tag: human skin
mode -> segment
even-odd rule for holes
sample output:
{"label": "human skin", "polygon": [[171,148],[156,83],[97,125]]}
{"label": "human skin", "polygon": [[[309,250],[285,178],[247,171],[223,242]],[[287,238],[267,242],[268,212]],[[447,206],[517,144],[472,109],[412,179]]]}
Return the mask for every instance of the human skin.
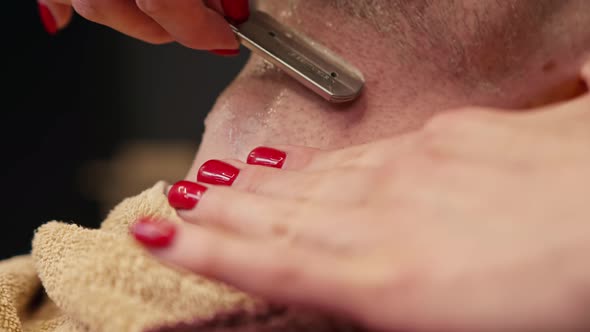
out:
{"label": "human skin", "polygon": [[[563,6],[554,5],[546,11],[556,11],[559,17],[527,17],[538,13],[534,9],[539,2],[517,1],[512,9],[496,7],[493,1],[465,1],[465,14],[453,13],[447,18],[439,18],[447,13],[423,14],[426,27],[430,20],[447,19],[444,25],[425,32],[378,23],[379,29],[365,19],[346,14],[345,10],[326,5],[327,1],[302,1],[291,7],[282,2],[261,2],[262,7],[298,30],[309,35],[344,56],[364,73],[367,82],[365,92],[357,102],[347,106],[336,106],[328,104],[254,56],[242,72],[219,99],[206,120],[206,129],[198,154],[186,179],[194,180],[198,167],[209,158],[234,158],[243,160],[251,149],[259,145],[288,144],[321,148],[339,148],[401,134],[419,128],[435,114],[447,110],[473,105],[508,108],[524,108],[560,99],[572,94],[579,86],[578,71],[590,47],[590,33],[580,28],[590,22],[586,1],[569,1]],[[462,17],[476,14],[480,17],[479,33],[469,33],[461,23]],[[408,8],[409,13],[391,14],[390,20],[404,23],[402,15],[419,15]]]}
{"label": "human skin", "polygon": [[[208,159],[217,158],[243,159],[252,147],[268,144],[291,144],[322,148],[338,148],[399,134],[419,128],[435,114],[445,110],[473,105],[508,108],[524,108],[564,98],[574,93],[578,85],[578,71],[590,48],[590,32],[585,28],[590,22],[590,13],[586,0],[555,1],[551,0],[498,2],[489,0],[409,1],[350,1],[344,0],[276,1],[260,0],[258,5],[292,27],[312,37],[343,56],[362,71],[367,81],[365,92],[357,102],[344,106],[330,105],[257,57],[253,57],[242,72],[219,99],[207,118],[206,129],[198,154],[185,179],[194,180],[198,167]],[[221,15],[222,9],[220,0],[207,2],[213,10],[207,12],[210,20],[191,20],[192,24],[206,24],[210,29],[202,29],[191,24],[184,34],[164,23],[175,22],[176,12],[196,12],[195,17],[204,17],[202,2],[183,0],[174,2],[159,0],[39,0],[50,5],[62,28],[67,22],[70,2],[84,16],[150,42],[165,42],[174,39],[190,47],[204,49],[235,47],[234,41],[227,42],[228,31]],[[142,30],[138,32],[129,31],[129,26]],[[127,15],[120,14],[122,7],[127,8]],[[142,16],[141,25],[132,20]],[[157,17],[166,17],[159,26]],[[154,31],[165,32],[163,37]]]}
{"label": "human skin", "polygon": [[[379,331],[471,331],[588,331],[590,327],[590,264],[586,256],[590,249],[590,174],[590,97],[588,93],[565,102],[520,114],[492,108],[470,108],[438,115],[423,128],[408,134],[342,149],[320,150],[289,146],[276,147],[287,153],[282,169],[245,164],[234,160],[225,160],[240,170],[231,187],[180,183],[170,188],[171,193],[180,192],[187,204],[181,207],[177,196],[169,201],[186,223],[178,225],[146,219],[133,225],[132,234],[163,262],[220,280],[272,301],[315,307],[353,319]],[[213,183],[201,174],[202,183]]]}
{"label": "human skin", "polygon": [[[370,190],[399,197],[409,193],[416,200],[393,212],[383,207],[384,215],[403,213],[405,223],[420,221],[418,231],[379,217],[373,231],[385,235],[370,250],[388,255],[359,255],[353,269],[314,252],[318,260],[298,254],[305,249],[295,245],[289,256],[266,242],[243,242],[241,235],[231,241],[212,230],[182,226],[172,247],[155,253],[162,258],[272,298],[318,306],[352,316],[374,327],[423,330],[486,331],[497,328],[541,330],[555,328],[561,331],[587,328],[580,310],[587,308],[570,299],[587,291],[588,276],[578,252],[587,252],[585,216],[574,213],[565,226],[539,216],[539,207],[557,205],[553,213],[584,210],[586,188],[578,174],[584,174],[588,164],[584,154],[588,128],[578,125],[588,123],[587,117],[519,116],[514,123],[504,116],[490,116],[490,109],[464,108],[473,105],[483,105],[496,111],[527,108],[573,97],[581,91],[579,70],[587,57],[590,43],[587,1],[516,1],[504,6],[496,1],[434,2],[423,8],[412,8],[417,2],[392,2],[398,5],[386,21],[378,17],[372,22],[320,1],[262,2],[270,13],[343,55],[364,73],[368,83],[364,95],[355,103],[345,106],[329,105],[255,57],[211,110],[201,148],[186,179],[194,181],[200,164],[209,159],[243,159],[254,146],[285,144],[330,149],[344,148],[343,158],[318,158],[326,167],[325,174],[341,193],[348,179],[357,178]],[[324,230],[313,236],[323,240],[353,234],[355,239],[346,239],[362,249],[371,235],[358,220],[372,220],[367,210],[361,209],[337,220],[331,215],[304,212],[291,220],[316,223],[302,231]],[[211,187],[194,212],[232,227],[249,220],[247,213],[229,218],[219,213],[244,202],[234,191]],[[346,162],[376,162],[362,153],[347,153],[346,147],[373,141],[366,149],[389,158],[381,159],[384,181],[338,171]],[[305,298],[273,288],[263,288],[282,277],[295,284]],[[419,137],[404,151],[406,159],[377,143],[384,138],[392,149],[407,137]],[[555,160],[555,149],[538,149],[538,141],[551,145],[556,141],[567,158]],[[444,152],[440,164],[420,159],[424,151]],[[326,275],[311,272],[339,270],[354,280],[329,279]],[[588,108],[586,97],[557,110],[575,109],[577,113]],[[272,210],[273,205],[258,196],[246,206]],[[271,180],[249,184],[254,187],[280,183],[283,178],[276,173]],[[267,266],[264,262],[276,263],[287,256],[302,264]],[[302,190],[269,191],[270,195],[309,194]],[[396,166],[410,175],[397,187]],[[505,156],[529,156],[515,167]],[[578,170],[547,183],[541,180],[564,174],[563,169]],[[384,268],[405,267],[407,273],[395,275]],[[262,220],[246,231],[255,232],[268,225]],[[460,203],[473,200],[490,204],[475,204],[478,210]],[[465,111],[446,116],[437,113],[460,108]],[[422,25],[404,17],[417,17],[425,21]],[[515,269],[492,269],[504,263]],[[299,161],[293,150],[288,163]],[[390,264],[389,255],[395,255],[398,264]],[[536,264],[520,264],[533,257]],[[561,134],[548,136],[541,129]],[[573,288],[551,287],[546,285],[567,285]],[[557,274],[552,266],[564,267]],[[386,303],[400,297],[405,301]],[[357,270],[366,271],[360,279]],[[340,174],[337,180],[328,174]],[[269,256],[280,251],[281,257]]]}
{"label": "human skin", "polygon": [[42,17],[46,7],[52,17],[43,17],[42,21],[48,33],[53,34],[67,26],[71,20],[73,10],[87,19],[110,27],[135,38],[151,43],[158,44],[176,41],[188,47],[207,50],[236,50],[239,45],[224,16],[236,23],[241,22],[247,18],[248,12],[248,0],[206,0],[200,1],[182,0],[178,1],[160,0],[38,0]]}
{"label": "human skin", "polygon": [[[588,251],[588,214],[584,213],[588,179],[579,176],[588,165],[587,143],[588,97],[544,111],[538,106],[570,98],[582,92],[580,69],[587,58],[588,34],[577,27],[589,18],[579,15],[587,6],[579,1],[560,7],[563,25],[540,27],[525,21],[528,3],[522,2],[510,24],[513,34],[502,34],[506,11],[487,13],[488,35],[458,61],[442,57],[445,43],[413,59],[408,53],[417,49],[375,42],[391,36],[355,20],[323,8],[319,16],[311,3],[296,8],[305,20],[299,21],[294,13],[285,12],[284,20],[348,57],[367,76],[367,88],[361,100],[349,107],[330,106],[254,58],[220,99],[207,120],[207,131],[188,180],[195,181],[198,168],[208,159],[223,159],[242,169],[232,189],[210,186],[195,209],[179,212],[180,217],[201,227],[181,226],[170,248],[152,251],[165,262],[216,278],[276,301],[315,306],[359,320],[369,326],[385,330],[434,331],[571,331],[588,329],[587,310],[590,273],[584,253]],[[254,146],[277,145],[288,152],[285,174],[244,165],[232,159],[243,160]],[[326,154],[300,150],[290,145],[327,148]],[[338,25],[339,37],[324,24]],[[363,142],[373,142],[361,148],[345,148]],[[566,119],[559,116],[572,111],[577,115]],[[333,22],[321,22],[324,17],[334,18]],[[279,18],[280,9],[269,8]],[[486,105],[484,110],[469,105]]]}

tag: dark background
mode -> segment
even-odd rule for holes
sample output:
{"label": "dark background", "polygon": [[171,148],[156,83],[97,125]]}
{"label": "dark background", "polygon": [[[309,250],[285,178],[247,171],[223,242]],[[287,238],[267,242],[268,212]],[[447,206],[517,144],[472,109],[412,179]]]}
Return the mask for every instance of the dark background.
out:
{"label": "dark background", "polygon": [[154,46],[138,41],[76,16],[69,27],[54,36],[49,36],[41,26],[36,1],[13,1],[3,13],[4,31],[2,71],[2,158],[0,173],[2,188],[2,225],[0,229],[0,259],[29,252],[33,229],[50,220],[63,220],[95,228],[105,216],[105,211],[98,200],[84,193],[84,175],[94,183],[109,183],[108,172],[80,173],[94,160],[112,160],[123,145],[132,142],[190,142],[196,150],[203,128],[203,120],[218,95],[238,72],[248,56],[244,50],[239,58],[221,58],[205,52],[190,50],[177,45]]}

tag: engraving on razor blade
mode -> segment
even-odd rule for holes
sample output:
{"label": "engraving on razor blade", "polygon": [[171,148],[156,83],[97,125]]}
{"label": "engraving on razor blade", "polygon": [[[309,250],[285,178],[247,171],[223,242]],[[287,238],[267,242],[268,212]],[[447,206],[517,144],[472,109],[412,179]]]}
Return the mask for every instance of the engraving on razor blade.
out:
{"label": "engraving on razor blade", "polygon": [[326,82],[328,86],[325,86],[329,92],[333,92],[333,87],[335,83],[334,79],[331,75],[320,69],[302,56],[292,51],[288,51],[288,55],[296,60],[302,65],[316,74]]}

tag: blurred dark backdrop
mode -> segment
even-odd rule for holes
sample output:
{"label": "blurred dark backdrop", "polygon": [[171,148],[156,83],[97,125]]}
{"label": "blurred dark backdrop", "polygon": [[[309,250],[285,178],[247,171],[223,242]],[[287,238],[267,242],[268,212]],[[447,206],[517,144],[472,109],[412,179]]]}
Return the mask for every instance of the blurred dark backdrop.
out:
{"label": "blurred dark backdrop", "polygon": [[155,46],[137,41],[77,16],[71,25],[56,36],[49,36],[41,26],[36,1],[12,1],[2,13],[5,29],[3,45],[2,136],[2,160],[0,174],[3,188],[2,205],[2,227],[0,231],[0,259],[29,252],[34,228],[50,220],[70,221],[95,228],[106,214],[109,194],[103,187],[119,189],[118,181],[132,170],[148,167],[153,163],[160,165],[134,185],[149,180],[163,168],[162,178],[169,175],[172,168],[186,170],[187,165],[174,166],[163,161],[183,163],[196,150],[203,128],[203,120],[218,95],[242,67],[248,55],[245,51],[239,58],[223,58],[175,45]]}

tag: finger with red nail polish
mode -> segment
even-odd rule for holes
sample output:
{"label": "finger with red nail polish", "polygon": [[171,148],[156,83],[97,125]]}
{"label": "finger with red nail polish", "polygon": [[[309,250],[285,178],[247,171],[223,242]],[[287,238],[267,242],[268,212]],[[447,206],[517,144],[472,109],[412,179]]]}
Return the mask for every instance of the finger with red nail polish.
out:
{"label": "finger with red nail polish", "polygon": [[198,170],[197,181],[200,182],[216,185],[231,186],[235,180],[241,170],[227,163],[217,160],[209,160],[202,165]]}
{"label": "finger with red nail polish", "polygon": [[150,217],[144,217],[131,226],[130,232],[136,240],[146,247],[155,249],[169,247],[174,240],[176,233],[176,228],[174,224],[165,221]]}
{"label": "finger with red nail polish", "polygon": [[187,181],[179,181],[173,185],[170,189],[168,193],[168,199],[170,206],[176,209],[187,210],[193,209],[197,205],[201,198],[204,193],[206,192],[207,188],[199,184],[193,182]]}
{"label": "finger with red nail polish", "polygon": [[[280,145],[276,146],[259,146],[252,150],[247,156],[246,163],[252,165],[263,166],[287,170],[319,169],[314,167],[315,161],[322,158],[321,157],[326,151],[313,148],[288,145]],[[331,167],[338,166],[336,165],[331,165]]]}
{"label": "finger with red nail polish", "polygon": [[247,160],[247,164],[278,168],[282,168],[284,164],[287,154],[283,151],[267,147],[258,147],[253,150],[249,153]]}
{"label": "finger with red nail polish", "polygon": [[38,0],[38,6],[39,16],[43,27],[49,35],[55,35],[58,31],[66,26],[70,22],[72,15],[73,11],[71,6],[60,3],[56,3],[50,0]]}
{"label": "finger with red nail polish", "polygon": [[209,52],[213,54],[221,56],[230,57],[236,56],[240,54],[240,49],[219,49],[217,50],[210,50]]}
{"label": "finger with red nail polish", "polygon": [[250,13],[249,4],[249,0],[220,0],[224,11],[225,16],[233,23],[238,24],[245,22],[249,17]]}
{"label": "finger with red nail polish", "polygon": [[[164,250],[152,251],[156,258],[165,263],[208,277],[219,280],[239,288],[278,302],[291,301],[298,303],[315,303],[322,301],[333,304],[336,295],[344,304],[354,300],[345,290],[347,285],[341,285],[342,275],[349,276],[346,272],[351,269],[347,260],[339,256],[328,255],[306,248],[288,246],[274,241],[256,241],[189,224],[179,225],[177,238],[173,246]],[[277,280],[285,280],[285,276],[289,276],[289,280],[294,286],[287,287]],[[301,271],[294,275],[289,273],[289,271]],[[337,292],[330,291],[337,288]],[[324,267],[330,266],[331,270]],[[328,283],[333,288],[327,287]]]}
{"label": "finger with red nail polish", "polygon": [[237,24],[246,21],[250,15],[248,0],[211,0],[203,1],[181,0],[173,2],[166,0],[105,1],[101,0],[38,0],[40,19],[47,33],[54,35],[71,20],[73,8],[82,16],[87,19],[110,27],[128,35],[150,43],[159,44],[176,41],[190,48],[206,50],[213,50],[214,54],[226,56],[237,55],[240,44],[227,21]]}
{"label": "finger with red nail polish", "polygon": [[[209,2],[189,0],[180,0],[176,1],[162,0],[136,0],[134,1],[143,13],[159,24],[163,28],[178,42],[188,47],[195,49],[207,50],[214,49],[238,49],[239,43],[225,18],[225,14],[215,10],[217,6],[210,7]],[[104,0],[93,0],[99,2]]]}

